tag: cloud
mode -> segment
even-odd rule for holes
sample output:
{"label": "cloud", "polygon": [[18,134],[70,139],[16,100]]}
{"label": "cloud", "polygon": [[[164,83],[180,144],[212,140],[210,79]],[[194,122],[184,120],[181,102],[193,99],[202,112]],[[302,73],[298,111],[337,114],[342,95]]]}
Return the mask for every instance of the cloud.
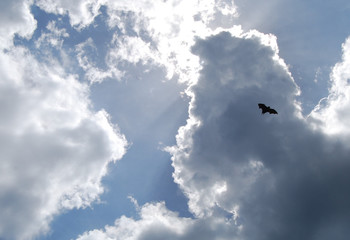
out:
{"label": "cloud", "polygon": [[34,31],[36,27],[36,22],[34,18],[30,12],[30,6],[33,2],[30,0],[18,0],[8,1],[4,0],[6,1],[1,1],[0,6],[1,10],[0,19],[2,25],[0,29],[0,48],[6,48],[12,45],[12,39],[15,34],[19,34],[21,36],[26,38],[30,38]]}
{"label": "cloud", "polygon": [[350,89],[349,83],[350,75],[349,69],[350,63],[350,40],[349,38],[343,43],[342,48],[343,52],[342,61],[336,64],[332,70],[330,77],[331,83],[330,93],[328,97],[321,100],[319,104],[309,116],[309,120],[315,123],[314,127],[322,130],[328,134],[344,135],[348,136],[350,132],[349,131],[349,117],[350,101],[349,103]]}
{"label": "cloud", "polygon": [[116,63],[122,60],[134,63],[139,61],[145,63],[151,63],[145,60],[152,60],[153,64],[165,66],[167,73],[167,78],[177,77],[181,82],[190,81],[197,78],[197,58],[189,51],[194,42],[195,36],[205,36],[213,29],[218,28],[223,21],[228,28],[232,27],[234,17],[236,13],[235,6],[231,1],[213,0],[203,2],[181,1],[158,1],[143,0],[131,3],[127,1],[83,0],[76,2],[44,0],[39,0],[35,3],[45,11],[57,14],[68,14],[71,25],[80,30],[88,26],[94,22],[95,17],[101,14],[100,7],[106,6],[107,23],[111,30],[115,32],[114,36],[110,43],[110,54],[105,59],[109,64],[105,74],[94,67],[96,74],[90,74],[88,78],[98,82],[103,81],[97,76],[102,75],[102,79],[112,72],[118,72],[123,70],[116,68]]}
{"label": "cloud", "polygon": [[[348,188],[350,164],[348,160],[349,152],[346,139],[341,132],[337,135],[330,135],[311,127],[316,123],[302,116],[300,106],[295,100],[300,91],[294,82],[286,66],[278,56],[274,37],[255,32],[234,36],[226,31],[203,40],[198,40],[192,51],[198,55],[203,66],[198,82],[189,87],[193,97],[190,107],[190,117],[186,125],[179,129],[176,146],[168,149],[173,154],[174,177],[188,197],[190,210],[196,215],[195,219],[180,218],[164,208],[163,203],[149,204],[142,207],[139,221],[124,217],[117,220],[114,226],[108,226],[103,230],[94,230],[81,235],[78,239],[92,239],[98,235],[101,239],[254,239],[327,239],[335,237],[339,239],[347,239],[349,232],[349,208],[350,192]],[[343,45],[344,59],[333,68],[333,87],[329,99],[330,103],[325,107],[319,106],[319,112],[347,108],[347,42]],[[257,102],[267,103],[279,110],[279,115],[261,115]],[[173,226],[165,224],[171,219]],[[333,118],[340,115],[332,114]],[[177,233],[173,228],[180,229]]]}
{"label": "cloud", "polygon": [[[174,178],[189,199],[189,208],[196,218],[183,218],[165,208],[165,203],[148,203],[140,208],[138,220],[123,216],[115,221],[115,225],[84,233],[78,239],[263,239],[345,239],[349,234],[349,208],[350,192],[346,185],[349,181],[348,114],[348,70],[349,40],[343,44],[343,60],[333,68],[331,93],[306,119],[302,115],[300,105],[296,100],[300,92],[283,60],[279,58],[276,37],[253,31],[243,34],[239,26],[223,32],[220,26],[229,19],[224,28],[230,28],[236,13],[235,6],[227,1],[139,1],[131,4],[127,1],[81,0],[77,2],[38,0],[36,4],[48,12],[69,15],[71,24],[79,30],[90,25],[100,13],[100,7],[106,5],[110,30],[117,30],[110,43],[105,60],[108,70],[99,68],[89,56],[96,46],[91,38],[76,46],[78,61],[90,82],[99,82],[108,77],[123,76],[117,65],[123,61],[146,64],[150,63],[166,67],[168,78],[176,77],[189,85],[187,92],[191,99],[187,124],[179,129],[176,145],[167,149],[172,155]],[[89,89],[72,75],[67,75],[53,59],[47,64],[40,63],[27,51],[18,47],[0,53],[1,70],[0,107],[3,116],[0,120],[2,162],[1,166],[0,211],[0,235],[5,238],[27,239],[47,230],[53,216],[63,210],[89,206],[103,191],[100,181],[106,170],[108,162],[121,158],[125,151],[126,140],[110,122],[106,111],[92,112],[89,100]],[[3,4],[10,14],[18,3],[22,15],[14,21],[9,13],[3,17],[8,27],[1,27],[0,37],[7,41],[0,47],[9,46],[15,33],[29,38],[35,29],[35,21],[29,11],[30,2],[11,1]],[[261,115],[257,105],[260,101],[278,110],[278,115]],[[53,39],[61,40],[67,34],[50,24],[51,34],[44,40],[49,42]],[[60,41],[50,43],[59,47]]]}
{"label": "cloud", "polygon": [[40,48],[43,47],[43,44],[47,44],[58,49],[62,48],[63,41],[64,39],[69,37],[69,35],[66,30],[67,29],[59,29],[54,21],[50,21],[47,26],[48,33],[43,33],[38,39],[35,43],[36,48]]}
{"label": "cloud", "polygon": [[[276,45],[268,46],[275,41],[273,36],[251,33],[241,36],[233,37],[229,32],[223,32],[204,40],[199,40],[193,48],[194,53],[199,55],[203,66],[198,83],[194,84],[190,89],[194,97],[190,107],[190,117],[186,126],[181,128],[177,137],[177,147],[169,150],[173,154],[174,176],[176,182],[180,184],[189,197],[191,210],[198,216],[210,215],[213,207],[217,204],[224,204],[219,200],[235,188],[250,189],[249,183],[254,183],[257,177],[267,171],[262,158],[277,145],[277,139],[273,138],[273,133],[279,131],[282,123],[288,122],[291,126],[296,124],[298,112],[294,100],[299,91],[282,61],[278,58]],[[280,112],[278,118],[261,118],[257,105],[260,102],[270,104]],[[232,212],[238,203],[235,199],[229,206],[223,207],[227,212]],[[238,198],[240,194],[236,191],[235,196]]]}
{"label": "cloud", "polygon": [[95,239],[98,237],[101,239],[172,239],[176,236],[180,235],[188,225],[192,223],[192,220],[188,218],[179,218],[177,214],[166,209],[164,202],[162,203],[149,203],[143,206],[139,211],[140,219],[136,220],[123,216],[115,221],[115,226],[108,226],[103,230],[94,230],[86,233],[77,238],[80,240],[91,239]]}
{"label": "cloud", "polygon": [[[98,59],[98,53],[97,48],[92,38],[88,38],[85,42],[80,43],[75,46],[75,51],[77,54],[77,58],[79,66],[84,70],[84,74],[86,79],[91,83],[100,83],[107,78],[121,79],[124,74],[122,70],[118,68],[118,62],[112,62],[107,59],[107,67],[99,67],[98,61],[103,61],[102,59]],[[112,53],[108,53],[109,56]]]}
{"label": "cloud", "polygon": [[[227,31],[197,42],[193,49],[194,54],[198,54],[203,65],[198,82],[189,88],[193,96],[190,108],[190,116],[186,125],[178,130],[177,146],[169,149],[173,156],[174,177],[188,197],[190,210],[199,218],[211,216],[217,206],[236,217],[237,227],[241,227],[240,239],[327,239],[335,235],[340,239],[346,239],[349,233],[349,210],[347,203],[350,199],[350,192],[346,186],[349,179],[350,162],[348,160],[349,150],[346,143],[313,128],[308,120],[302,117],[300,107],[295,100],[299,90],[282,60],[278,58],[276,45],[272,36],[254,33],[232,36]],[[342,76],[341,83],[346,85],[347,44],[344,44],[344,61],[336,65],[333,71],[334,84],[333,89],[337,87],[337,79]],[[331,92],[331,99],[344,99],[337,102],[337,109],[348,106],[346,88],[339,92]],[[257,107],[258,102],[263,102],[277,109],[278,115],[262,115]],[[329,109],[335,110],[335,105],[329,104]],[[333,119],[341,116],[333,114]]]}
{"label": "cloud", "polygon": [[222,236],[229,236],[234,237],[234,231],[232,231],[232,227],[226,219],[206,219],[196,220],[188,218],[179,217],[176,212],[169,211],[166,207],[164,202],[157,203],[147,203],[139,209],[139,219],[134,219],[123,216],[115,221],[114,226],[107,226],[103,229],[89,231],[79,236],[76,240],[103,239],[148,240],[168,239],[173,240],[177,239],[186,240],[192,240],[227,239]]}
{"label": "cloud", "polygon": [[108,115],[105,111],[93,112],[89,100],[89,90],[87,85],[81,83],[72,75],[67,75],[57,62],[53,60],[47,64],[37,61],[25,48],[15,47],[5,53],[1,51],[0,58],[0,72],[1,76],[0,89],[0,107],[1,111],[0,128],[0,150],[1,154],[0,177],[0,237],[6,239],[30,239],[34,236],[48,231],[50,222],[54,215],[65,209],[86,207],[98,199],[103,190],[100,181],[102,176],[106,175],[106,167],[109,162],[118,160],[124,155],[126,143],[124,136],[119,133],[118,127],[111,123]]}
{"label": "cloud", "polygon": [[61,15],[68,14],[70,18],[70,24],[80,30],[85,27],[89,25],[93,22],[95,17],[100,14],[99,10],[103,1],[97,0],[87,0],[69,1],[63,0],[59,1],[49,0],[35,0],[35,4],[47,12]]}
{"label": "cloud", "polygon": [[[0,204],[2,215],[0,219],[0,236],[9,239],[29,239],[49,230],[49,223],[55,215],[66,209],[85,207],[98,200],[98,196],[104,191],[99,180],[106,174],[106,165],[111,161],[120,159],[125,152],[126,140],[117,127],[110,123],[108,114],[104,111],[92,112],[89,100],[89,86],[77,81],[77,75],[67,75],[55,58],[54,53],[41,51],[53,48],[69,58],[64,49],[60,49],[65,38],[69,38],[72,31],[70,27],[62,28],[58,21],[50,21],[46,29],[37,40],[31,39],[37,49],[31,53],[23,47],[11,46],[14,34],[18,34],[29,39],[36,28],[36,22],[29,9],[33,1],[10,1],[2,4],[9,14],[2,15],[3,21],[9,24],[1,27],[1,36],[6,42],[7,51],[0,54],[1,70],[1,100],[0,107],[2,111],[1,126],[1,150],[3,160],[1,166],[1,185]],[[224,7],[227,15],[227,5],[222,0],[215,11],[210,11],[218,1],[211,1],[204,4],[199,4],[173,1],[166,3],[159,1],[155,4],[150,1],[144,1],[135,5],[125,1],[114,4],[110,2],[93,0],[72,2],[66,1],[36,0],[35,4],[48,13],[68,15],[72,26],[81,31],[94,22],[96,16],[101,15],[100,8],[105,3],[111,21],[116,14],[121,16],[136,6],[133,12],[139,19],[131,29],[126,29],[122,37],[115,35],[111,42],[110,54],[104,59],[108,69],[99,68],[95,62],[95,58],[90,56],[95,44],[91,38],[76,46],[77,60],[91,82],[99,82],[108,77],[116,77],[123,74],[113,63],[121,61],[127,61],[132,63],[153,61],[167,68],[169,79],[177,74],[182,76],[183,80],[190,81],[199,69],[187,67],[192,63],[197,64],[197,60],[188,50],[193,42],[193,31],[192,24],[201,26],[200,30],[203,35],[206,29],[203,23],[216,20],[214,14]],[[210,7],[194,20],[194,14],[205,8]],[[35,59],[39,55],[39,59],[45,58],[46,64]],[[152,14],[163,11],[164,15],[158,16]],[[145,6],[149,10],[142,14]],[[183,9],[187,10],[184,18]]]}
{"label": "cloud", "polygon": [[[317,198],[324,195],[331,187],[323,189],[324,183],[333,178],[337,167],[331,168],[328,157],[335,149],[325,147],[334,143],[325,136],[312,130],[300,113],[301,109],[295,99],[300,92],[282,59],[278,58],[278,50],[275,37],[253,31],[241,35],[222,32],[204,39],[198,39],[193,49],[193,53],[199,56],[202,67],[198,81],[193,83],[188,90],[192,95],[187,124],[179,129],[176,146],[167,149],[173,156],[174,178],[189,199],[189,208],[196,217],[192,219],[182,218],[165,208],[163,203],[147,204],[141,208],[139,220],[123,217],[117,219],[114,226],[106,226],[104,230],[93,230],[85,233],[77,239],[92,239],[98,237],[102,239],[273,239],[308,239],[314,233],[318,236],[323,234],[324,225],[310,224],[317,219],[325,208],[324,202],[317,202]],[[257,105],[260,101],[269,104],[280,112],[278,116],[261,115]],[[348,166],[344,158],[340,158],[339,163],[345,170]],[[335,200],[328,209],[331,217],[331,207],[340,203]],[[345,179],[339,178],[333,182],[332,187]],[[337,190],[346,197],[345,187]],[[329,234],[335,226],[329,226],[325,233]],[[342,146],[333,146],[346,153]],[[319,211],[307,208],[314,205]],[[324,179],[320,178],[323,172],[327,174]],[[311,228],[302,228],[305,224]],[[167,225],[170,220],[174,225]],[[334,212],[332,218],[339,213]]]}
{"label": "cloud", "polygon": [[[116,31],[111,46],[111,53],[108,57],[109,61],[115,64],[115,61],[125,60],[134,63],[138,62],[147,63],[152,63],[156,65],[165,67],[168,79],[176,77],[181,81],[191,81],[196,75],[197,70],[194,66],[198,66],[197,59],[189,52],[190,47],[193,43],[195,35],[206,34],[206,25],[199,20],[193,19],[199,10],[204,8],[203,4],[185,1],[146,1],[148,0],[130,4],[124,1],[112,2],[106,2],[110,28],[111,27],[117,26],[120,32]],[[214,13],[203,12],[202,19],[210,16]],[[206,4],[213,5],[215,1],[211,1]]]}

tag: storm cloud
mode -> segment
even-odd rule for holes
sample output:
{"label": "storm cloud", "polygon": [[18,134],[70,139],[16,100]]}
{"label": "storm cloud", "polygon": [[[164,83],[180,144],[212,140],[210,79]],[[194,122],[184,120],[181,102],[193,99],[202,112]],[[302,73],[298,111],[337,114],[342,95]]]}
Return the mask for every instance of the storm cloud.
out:
{"label": "storm cloud", "polygon": [[[191,104],[189,124],[180,129],[178,136],[178,146],[173,149],[173,163],[175,170],[174,176],[189,198],[189,206],[197,216],[210,215],[213,208],[217,206],[237,216],[237,225],[242,227],[241,235],[243,239],[327,239],[336,234],[337,239],[346,239],[349,233],[349,208],[347,203],[350,199],[350,192],[346,185],[350,178],[348,174],[350,169],[349,152],[346,142],[341,141],[334,135],[330,136],[321,131],[314,130],[309,121],[301,115],[299,105],[296,100],[299,90],[284,63],[278,56],[274,44],[264,45],[264,38],[269,38],[273,44],[272,36],[251,34],[238,38],[224,32],[197,42],[193,49],[194,53],[199,55],[203,66],[198,83],[190,88],[195,96]],[[258,101],[269,104],[278,110],[279,115],[261,115],[257,108]],[[339,79],[344,85],[347,79]]]}

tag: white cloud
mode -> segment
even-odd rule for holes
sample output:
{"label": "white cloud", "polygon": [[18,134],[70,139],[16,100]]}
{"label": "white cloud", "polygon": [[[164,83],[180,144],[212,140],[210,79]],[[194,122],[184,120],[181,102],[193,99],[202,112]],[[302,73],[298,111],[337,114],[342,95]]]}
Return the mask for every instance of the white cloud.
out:
{"label": "white cloud", "polygon": [[101,231],[96,230],[86,233],[78,238],[79,240],[88,239],[96,239],[97,236],[102,237],[99,239],[123,239],[127,240],[136,239],[145,239],[145,235],[157,233],[154,239],[170,239],[167,237],[172,236],[181,235],[189,224],[191,224],[192,220],[187,218],[179,218],[177,214],[167,210],[164,203],[156,203],[154,204],[147,204],[141,208],[139,213],[140,217],[140,220],[136,220],[123,216],[115,221],[115,226],[106,226],[105,231]]}
{"label": "white cloud", "polygon": [[62,0],[58,1],[54,0],[35,0],[35,4],[44,10],[44,11],[56,14],[68,14],[70,18],[70,22],[72,26],[76,27],[77,29],[81,29],[87,26],[92,23],[95,17],[99,14],[99,10],[101,6],[102,1],[96,0],[80,0],[76,1]]}
{"label": "white cloud", "polygon": [[[107,5],[108,23],[111,29],[117,26],[121,32],[116,32],[111,43],[111,50],[107,61],[114,63],[108,65],[111,69],[115,68],[117,62],[124,60],[134,63],[140,61],[144,63],[150,60],[157,65],[162,65],[166,67],[168,79],[176,76],[183,82],[196,80],[199,66],[198,60],[190,51],[190,47],[194,44],[195,37],[208,35],[212,30],[208,25],[213,25],[213,29],[217,28],[217,18],[229,15],[233,18],[235,15],[235,7],[232,2],[218,1],[192,2],[194,1],[155,1],[143,0],[131,3],[128,1],[101,1],[94,4],[100,6]],[[228,26],[232,27],[232,18]],[[68,10],[71,7],[66,6]]]}
{"label": "white cloud", "polygon": [[114,35],[112,43],[115,47],[108,53],[107,59],[107,63],[111,66],[121,61],[127,61],[135,64],[141,62],[146,65],[150,61],[154,61],[158,64],[160,61],[158,52],[152,49],[151,44],[144,41],[139,37],[123,36]]}
{"label": "white cloud", "polygon": [[54,61],[47,64],[39,63],[29,52],[22,48],[11,48],[8,52],[0,54],[1,69],[0,94],[0,107],[2,116],[0,120],[1,161],[0,168],[0,237],[6,239],[30,239],[40,233],[48,231],[50,220],[63,209],[79,208],[89,206],[93,201],[97,201],[99,196],[103,191],[100,181],[102,176],[106,174],[106,165],[111,161],[115,161],[121,158],[125,151],[126,140],[119,132],[118,128],[110,123],[108,115],[105,111],[93,112],[90,107],[88,86],[79,82],[74,76],[65,74],[63,69]]}
{"label": "white cloud", "polygon": [[333,68],[330,76],[331,80],[330,95],[326,98],[322,99],[319,104],[315,109],[309,116],[309,120],[314,123],[314,128],[320,128],[328,134],[337,134],[344,135],[348,136],[350,132],[349,124],[350,120],[350,86],[349,82],[350,76],[350,39],[348,38],[345,42],[342,47],[343,51],[342,61],[336,64]]}
{"label": "white cloud", "polygon": [[62,46],[64,38],[68,38],[70,36],[69,35],[66,30],[67,29],[59,29],[54,21],[50,21],[47,26],[48,33],[43,33],[35,43],[36,48],[38,48],[42,47],[43,44],[48,44],[55,48],[60,49]]}
{"label": "white cloud", "polygon": [[12,45],[12,38],[16,33],[25,38],[30,38],[34,31],[36,27],[36,22],[34,18],[30,12],[30,6],[32,2],[31,0],[5,0],[0,2],[0,12],[1,10],[0,19],[1,23],[0,32],[0,49],[8,47]]}
{"label": "white cloud", "polygon": [[[197,58],[190,53],[190,47],[193,43],[195,36],[199,34],[206,34],[207,27],[202,22],[193,18],[198,12],[202,5],[189,1],[140,1],[131,3],[124,1],[107,2],[107,11],[109,15],[109,23],[111,27],[117,25],[123,34],[137,35],[135,36],[121,36],[117,32],[113,38],[117,40],[112,45],[112,52],[117,54],[110,55],[111,59],[117,57],[134,63],[137,61],[152,59],[155,64],[165,66],[167,71],[167,78],[178,76],[181,81],[191,81],[191,79],[196,78],[196,72],[199,70],[194,66],[198,66]],[[129,24],[120,24],[120,19]],[[128,19],[123,16],[128,11]],[[214,1],[210,1],[210,5],[214,5]]]}
{"label": "white cloud", "polygon": [[[232,27],[236,13],[236,8],[232,1],[212,0],[203,2],[183,1],[163,1],[159,0],[155,1],[145,0],[130,2],[131,1],[81,0],[77,2],[65,1],[38,0],[36,4],[46,11],[56,13],[63,14],[67,13],[70,16],[71,24],[79,29],[92,24],[95,17],[100,14],[99,10],[101,6],[107,6],[108,22],[111,29],[117,26],[121,33],[116,32],[110,44],[111,48],[107,59],[109,69],[102,70],[95,67],[89,62],[89,72],[87,77],[94,82],[99,82],[115,73],[120,77],[122,71],[117,66],[120,61],[151,63],[164,66],[167,71],[167,78],[178,77],[181,82],[193,81],[198,78],[198,74],[199,66],[197,57],[190,53],[190,47],[194,44],[195,37],[199,36],[203,37],[209,34],[212,30],[224,25],[228,28]],[[239,26],[236,31],[240,31]]]}
{"label": "white cloud", "polygon": [[97,49],[92,39],[88,38],[87,40],[81,43],[76,45],[75,50],[77,54],[77,58],[79,65],[84,71],[85,76],[87,80],[88,80],[92,83],[98,83],[102,82],[105,78],[112,78],[119,79],[124,75],[123,71],[118,68],[118,62],[115,62],[115,64],[111,64],[107,59],[107,69],[102,69],[97,66],[98,65],[96,61],[101,60],[96,56],[98,56]]}
{"label": "white cloud", "polygon": [[171,240],[175,239],[188,240],[195,240],[228,239],[225,237],[230,236],[230,239],[235,239],[235,229],[232,222],[224,218],[193,220],[195,219],[179,217],[177,213],[167,210],[164,202],[158,203],[148,203],[141,207],[139,211],[139,219],[134,219],[123,216],[116,220],[114,226],[106,226],[104,229],[88,231],[78,237],[77,240],[87,240],[91,239],[108,240],[116,239],[135,240],[159,240],[164,239]]}

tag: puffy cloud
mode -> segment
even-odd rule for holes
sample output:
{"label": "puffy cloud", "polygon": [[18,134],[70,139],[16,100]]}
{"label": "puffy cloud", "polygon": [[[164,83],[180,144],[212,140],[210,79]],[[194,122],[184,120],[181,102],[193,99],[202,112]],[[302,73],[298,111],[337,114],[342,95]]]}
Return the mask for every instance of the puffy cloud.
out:
{"label": "puffy cloud", "polygon": [[147,203],[139,209],[139,219],[134,219],[123,216],[115,221],[114,226],[107,226],[103,229],[89,231],[79,236],[76,240],[102,239],[101,240],[107,239],[144,240],[156,240],[167,239],[171,240],[175,239],[188,240],[226,239],[225,236],[231,236],[230,240],[235,238],[235,230],[227,219],[223,218],[194,220],[195,219],[179,217],[176,212],[169,211],[166,207],[164,202],[158,203]]}
{"label": "puffy cloud", "polygon": [[331,82],[330,93],[328,97],[321,100],[319,104],[309,116],[309,120],[314,122],[314,128],[320,128],[324,131],[329,134],[345,135],[348,136],[350,132],[349,131],[349,120],[350,100],[349,102],[350,94],[350,84],[349,86],[350,73],[349,69],[350,65],[350,39],[348,38],[345,42],[342,47],[343,51],[342,61],[336,64],[332,70],[330,77],[331,77]]}
{"label": "puffy cloud", "polygon": [[177,214],[166,209],[164,202],[163,203],[147,204],[140,209],[139,210],[140,219],[136,220],[123,216],[115,221],[115,226],[109,226],[105,227],[105,231],[101,230],[94,230],[86,233],[79,237],[78,240],[93,239],[99,238],[100,239],[170,239],[182,234],[188,225],[192,223],[192,220],[188,218],[179,218]]}
{"label": "puffy cloud", "polygon": [[124,136],[120,134],[118,128],[111,123],[108,115],[105,111],[93,112],[89,99],[89,90],[87,85],[81,83],[72,75],[67,75],[57,62],[53,60],[46,64],[38,61],[24,48],[16,47],[0,54],[0,107],[2,116],[0,120],[0,149],[1,155],[0,174],[0,238],[9,239],[30,239],[37,234],[48,231],[48,226],[54,215],[65,209],[79,208],[89,206],[93,201],[97,201],[99,196],[103,191],[100,181],[102,176],[106,174],[106,166],[111,161],[115,161],[121,158],[125,151],[126,143]]}
{"label": "puffy cloud", "polygon": [[[217,206],[235,217],[241,239],[327,239],[335,236],[339,239],[346,239],[349,233],[349,210],[347,203],[350,199],[350,192],[346,186],[349,179],[350,162],[348,160],[349,150],[346,143],[312,128],[309,121],[302,117],[300,106],[295,100],[299,90],[282,60],[278,58],[276,44],[271,36],[252,33],[235,36],[225,32],[197,42],[193,49],[203,65],[198,82],[189,88],[193,96],[190,107],[190,114],[187,124],[178,130],[177,146],[167,149],[173,154],[174,177],[188,197],[190,210],[199,218],[212,216]],[[333,71],[333,77],[342,76],[342,85],[346,84],[346,57],[347,53],[345,44],[344,62],[336,65]],[[258,102],[266,103],[277,109],[279,115],[262,115],[257,106]],[[348,93],[344,91],[331,93],[332,99],[342,98],[342,103],[337,107],[349,105],[346,100]],[[335,119],[341,115],[333,115]],[[328,105],[333,110],[334,106]]]}
{"label": "puffy cloud", "polygon": [[[273,149],[276,139],[262,140],[273,134],[272,124],[276,124],[275,129],[279,129],[280,125],[286,121],[293,126],[298,113],[294,100],[299,91],[282,61],[278,58],[276,44],[264,45],[275,42],[273,37],[255,33],[249,33],[244,36],[232,37],[230,33],[224,32],[205,40],[199,40],[192,50],[200,56],[203,67],[198,83],[194,84],[190,89],[194,96],[191,103],[190,114],[187,125],[181,128],[177,137],[178,147],[168,150],[172,151],[175,170],[174,176],[176,181],[181,185],[189,196],[191,209],[197,216],[210,215],[212,209],[226,193],[234,188],[249,188],[249,183],[254,183],[256,176],[265,172],[265,164],[261,158],[267,144]],[[257,106],[258,102],[271,103],[280,112],[278,118],[261,119]],[[238,202],[233,200],[231,205],[226,207],[227,211],[232,212]],[[224,178],[221,172],[223,169],[230,170],[227,174],[228,179]],[[267,130],[266,123],[271,126]],[[265,145],[259,147],[260,142]],[[231,186],[230,182],[237,183]],[[236,197],[240,197],[237,191]],[[221,187],[222,191],[218,191]]]}
{"label": "puffy cloud", "polygon": [[1,8],[0,20],[2,24],[0,28],[0,49],[8,47],[12,45],[12,39],[14,34],[18,34],[23,37],[29,38],[33,33],[36,27],[36,22],[34,18],[30,12],[30,6],[33,2],[30,0],[5,0],[0,2],[0,10]]}

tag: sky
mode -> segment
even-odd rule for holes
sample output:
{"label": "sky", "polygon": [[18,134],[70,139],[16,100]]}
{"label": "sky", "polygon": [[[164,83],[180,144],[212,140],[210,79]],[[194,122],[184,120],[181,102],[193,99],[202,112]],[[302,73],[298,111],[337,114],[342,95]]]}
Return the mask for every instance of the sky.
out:
{"label": "sky", "polygon": [[[1,0],[0,5],[0,159],[0,240],[214,240],[309,240],[348,239],[350,232],[350,148],[348,144],[350,140],[350,3],[345,0],[322,1],[254,0],[137,0],[133,1],[89,0]],[[262,114],[257,103],[263,103],[277,110],[278,115]]]}

